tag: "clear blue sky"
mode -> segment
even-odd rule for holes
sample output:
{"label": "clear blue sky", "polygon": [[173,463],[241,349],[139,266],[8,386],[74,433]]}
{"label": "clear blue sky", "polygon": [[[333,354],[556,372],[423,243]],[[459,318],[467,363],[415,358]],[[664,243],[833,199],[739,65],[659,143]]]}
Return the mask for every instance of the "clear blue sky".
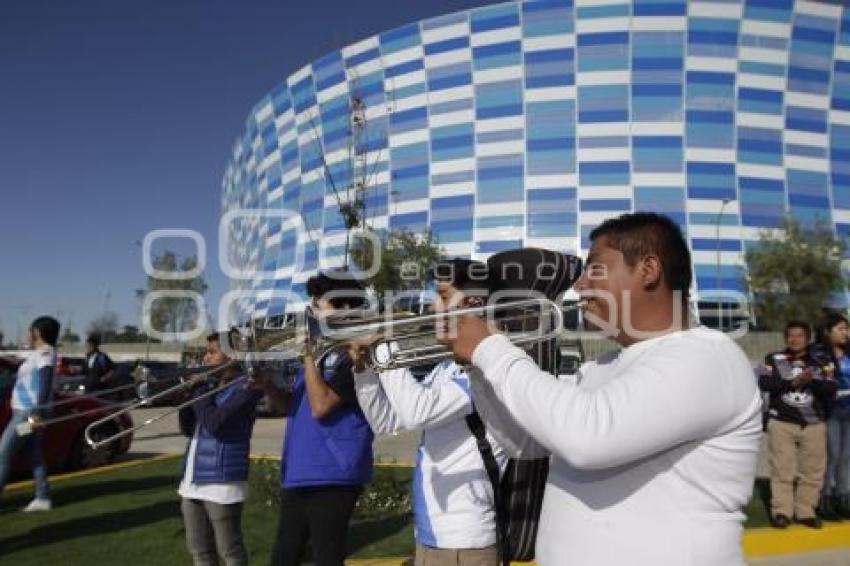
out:
{"label": "clear blue sky", "polygon": [[[155,228],[190,228],[203,233],[209,245],[207,278],[211,288],[208,298],[214,306],[228,285],[215,260],[221,177],[232,145],[253,105],[285,76],[327,52],[379,32],[416,20],[490,3],[480,0],[319,0],[298,2],[285,0],[100,0],[0,2],[0,193],[2,200],[0,231],[0,330],[12,339],[37,314],[54,314],[80,332],[107,306],[118,313],[121,323],[137,323],[138,304],[132,291],[144,284],[140,248],[133,243]],[[179,252],[190,249],[171,242]]]}

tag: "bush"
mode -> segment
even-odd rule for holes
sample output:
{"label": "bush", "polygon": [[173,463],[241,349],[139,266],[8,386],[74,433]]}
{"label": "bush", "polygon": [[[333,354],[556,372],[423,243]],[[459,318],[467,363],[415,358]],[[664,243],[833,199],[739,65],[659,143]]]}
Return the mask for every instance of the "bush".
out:
{"label": "bush", "polygon": [[249,478],[249,488],[252,496],[263,502],[265,506],[278,509],[280,505],[280,462],[272,459],[261,458],[261,459],[252,459]]}
{"label": "bush", "polygon": [[[406,515],[412,513],[411,486],[411,468],[379,466],[375,468],[372,481],[367,484],[355,507],[354,516],[355,520],[373,520],[391,516]],[[279,508],[280,502],[280,462],[269,459],[254,459],[252,463],[249,483],[252,494],[269,507]]]}
{"label": "bush", "polygon": [[410,468],[384,467],[376,467],[372,481],[366,485],[363,493],[357,502],[354,515],[358,519],[371,519],[382,518],[393,515],[406,515],[412,513],[411,484]]}

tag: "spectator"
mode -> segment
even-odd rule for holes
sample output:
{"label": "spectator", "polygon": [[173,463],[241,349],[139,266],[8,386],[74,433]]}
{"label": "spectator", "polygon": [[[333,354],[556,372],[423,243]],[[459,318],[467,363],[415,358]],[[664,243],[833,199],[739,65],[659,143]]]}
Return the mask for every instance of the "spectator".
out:
{"label": "spectator", "polygon": [[[372,440],[374,436],[356,398],[351,359],[343,345],[320,356],[307,344],[303,356],[304,366],[297,375],[290,395],[279,390],[266,380],[266,392],[273,408],[289,404],[281,467],[281,503],[278,531],[271,563],[277,566],[294,566],[301,563],[308,540],[312,540],[312,555],[315,566],[342,566],[346,552],[346,540],[351,516],[364,485],[371,478],[373,466]],[[339,310],[362,308],[366,305],[361,283],[344,270],[331,273],[321,273],[307,280],[307,294],[312,298],[312,314],[319,320]]]}
{"label": "spectator", "polygon": [[819,354],[833,364],[838,390],[827,424],[827,461],[825,482],[821,504],[821,514],[833,518],[850,518],[850,395],[850,356],[848,356],[848,321],[844,316],[837,314],[829,314],[822,319],[818,325]]}
{"label": "spectator", "polygon": [[88,336],[86,340],[86,373],[85,386],[86,392],[91,392],[107,388],[109,383],[113,378],[115,373],[114,364],[107,354],[99,350],[101,342],[101,335],[94,333]]}
{"label": "spectator", "polygon": [[[40,420],[45,416],[46,406],[50,401],[52,393],[52,383],[56,362],[55,348],[59,335],[60,323],[52,317],[43,316],[34,320],[30,327],[30,341],[33,351],[18,368],[11,401],[12,416],[0,437],[0,494],[5,486],[10,469],[11,459],[22,438],[18,432],[17,425]],[[33,432],[23,438],[22,447],[30,453],[35,484],[35,498],[24,508],[25,512],[50,510],[52,506],[49,494],[46,465],[43,460],[43,429],[35,425]]]}
{"label": "spectator", "polygon": [[[232,384],[218,392],[181,409],[179,415],[181,431],[191,439],[186,455],[184,473],[178,492],[182,498],[181,505],[188,549],[196,566],[218,564],[219,555],[227,566],[242,566],[248,564],[248,557],[243,540],[241,525],[243,502],[247,496],[249,463],[250,439],[255,419],[255,408],[262,395],[258,387],[250,388],[235,380],[241,376],[238,366],[229,366],[220,371],[219,384]],[[218,366],[229,361],[220,346],[218,333],[209,336],[205,364]],[[197,387],[196,394],[209,390],[209,385],[205,384]]]}
{"label": "spectator", "polygon": [[[813,528],[821,528],[821,521],[815,511],[823,481],[826,464],[826,420],[829,406],[836,390],[836,383],[827,367],[812,356],[809,350],[811,331],[807,322],[791,321],[786,324],[784,333],[786,348],[782,351],[768,354],[764,360],[768,370],[762,374],[759,381],[760,388],[769,394],[768,446],[771,478],[771,521],[775,528],[786,528],[792,520]],[[798,476],[795,494],[795,475]]]}

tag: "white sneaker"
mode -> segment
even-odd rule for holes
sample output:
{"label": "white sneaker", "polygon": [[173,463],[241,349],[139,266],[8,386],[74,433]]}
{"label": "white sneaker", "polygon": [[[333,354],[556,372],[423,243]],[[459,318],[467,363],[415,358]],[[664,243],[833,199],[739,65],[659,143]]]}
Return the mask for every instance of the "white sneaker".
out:
{"label": "white sneaker", "polygon": [[24,512],[47,511],[52,510],[52,504],[50,499],[35,498],[24,508],[21,510]]}

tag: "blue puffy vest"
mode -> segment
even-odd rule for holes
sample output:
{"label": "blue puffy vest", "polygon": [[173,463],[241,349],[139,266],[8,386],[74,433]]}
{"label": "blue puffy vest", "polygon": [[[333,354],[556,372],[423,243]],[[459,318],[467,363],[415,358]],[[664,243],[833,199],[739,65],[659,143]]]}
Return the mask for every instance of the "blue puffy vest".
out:
{"label": "blue puffy vest", "polygon": [[[222,413],[238,414],[236,418],[227,418],[227,423],[215,431],[208,430],[202,423],[198,423],[197,440],[192,481],[199,484],[244,481],[248,479],[250,440],[255,419],[255,407],[262,394],[255,390],[244,388],[244,381],[239,381],[224,389],[214,396],[214,403]],[[224,414],[219,420],[224,421]]]}
{"label": "blue puffy vest", "polygon": [[[307,398],[303,367],[298,373],[294,385],[291,411],[287,423],[281,467],[281,486],[285,488],[310,487],[326,485],[361,485],[371,480],[373,463],[372,442],[374,437],[366,418],[355,400],[350,400],[322,420],[314,418]],[[342,378],[351,376],[337,376],[342,372],[350,372],[350,362],[344,352],[328,354],[329,364],[319,363],[326,381],[332,382],[338,377]]]}

